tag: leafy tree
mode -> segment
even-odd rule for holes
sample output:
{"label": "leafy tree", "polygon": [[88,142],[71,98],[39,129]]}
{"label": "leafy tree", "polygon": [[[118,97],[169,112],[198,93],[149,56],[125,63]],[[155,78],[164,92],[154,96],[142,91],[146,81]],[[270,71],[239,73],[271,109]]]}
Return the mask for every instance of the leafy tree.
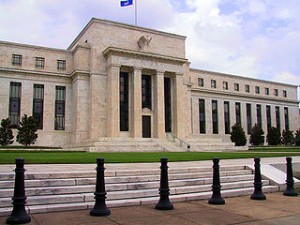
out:
{"label": "leafy tree", "polygon": [[268,145],[279,145],[281,142],[281,134],[280,130],[275,127],[272,127],[268,129],[267,139],[268,143]]}
{"label": "leafy tree", "polygon": [[232,130],[230,134],[231,135],[230,137],[231,141],[235,143],[235,146],[245,146],[247,142],[247,139],[244,131],[240,124],[236,124],[232,126]]}
{"label": "leafy tree", "polygon": [[21,144],[27,146],[31,144],[34,144],[38,136],[37,131],[37,127],[34,118],[31,116],[28,117],[25,113],[24,116],[22,118],[22,122],[20,122],[20,126],[18,128],[17,141]]}
{"label": "leafy tree", "polygon": [[252,127],[250,135],[250,141],[249,139],[250,144],[252,144],[254,146],[263,145],[264,143],[264,132],[261,127],[256,124]]}
{"label": "leafy tree", "polygon": [[6,146],[12,144],[14,142],[13,138],[14,138],[12,130],[10,126],[10,122],[9,118],[5,119],[2,119],[0,130],[0,142],[1,146]]}
{"label": "leafy tree", "polygon": [[293,145],[295,141],[295,140],[294,136],[293,131],[287,130],[283,130],[282,133],[282,144],[287,145]]}
{"label": "leafy tree", "polygon": [[296,146],[300,146],[300,129],[298,129],[295,134],[295,142]]}

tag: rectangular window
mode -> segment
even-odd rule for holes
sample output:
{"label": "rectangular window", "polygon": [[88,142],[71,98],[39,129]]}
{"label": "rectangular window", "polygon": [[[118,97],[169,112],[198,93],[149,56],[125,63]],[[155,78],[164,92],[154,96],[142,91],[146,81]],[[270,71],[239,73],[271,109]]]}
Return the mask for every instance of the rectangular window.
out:
{"label": "rectangular window", "polygon": [[199,99],[199,113],[200,129],[200,133],[205,134],[206,132],[206,127],[205,112],[205,100],[203,99]]}
{"label": "rectangular window", "polygon": [[247,133],[249,134],[251,133],[252,123],[252,115],[251,104],[247,103],[246,106],[247,122]]}
{"label": "rectangular window", "polygon": [[261,129],[262,127],[262,118],[261,105],[257,104],[256,106],[257,116],[257,124]]}
{"label": "rectangular window", "polygon": [[129,131],[129,78],[128,73],[124,72],[120,72],[120,78],[119,82],[120,82],[119,87],[120,105],[120,131]]}
{"label": "rectangular window", "polygon": [[234,89],[235,91],[239,91],[239,84],[238,83],[234,83]]}
{"label": "rectangular window", "polygon": [[227,81],[223,81],[223,90],[228,90],[228,82]]}
{"label": "rectangular window", "polygon": [[212,114],[213,130],[213,134],[218,134],[218,107],[217,102],[216,100],[212,100]]}
{"label": "rectangular window", "polygon": [[274,96],[278,96],[278,89],[274,89]]}
{"label": "rectangular window", "polygon": [[265,95],[269,95],[269,88],[265,88]]}
{"label": "rectangular window", "polygon": [[259,86],[255,86],[255,92],[256,94],[260,94],[260,87]]}
{"label": "rectangular window", "polygon": [[225,134],[230,134],[230,103],[227,101],[225,101],[224,104],[224,120],[225,130]]}
{"label": "rectangular window", "polygon": [[172,132],[172,116],[171,93],[171,78],[165,77],[164,80],[164,94],[165,112],[165,132]]}
{"label": "rectangular window", "polygon": [[249,85],[245,85],[245,92],[248,93],[250,92],[250,86]]}
{"label": "rectangular window", "polygon": [[57,70],[66,70],[66,60],[57,60]]}
{"label": "rectangular window", "polygon": [[65,110],[66,92],[66,87],[64,86],[56,86],[56,92],[55,111],[55,130],[64,130],[65,128]]}
{"label": "rectangular window", "polygon": [[284,107],[284,115],[285,125],[285,129],[286,131],[289,130],[289,116],[288,107]]}
{"label": "rectangular window", "polygon": [[278,128],[281,132],[280,116],[280,107],[278,106],[275,107],[276,119],[276,124],[277,130]]}
{"label": "rectangular window", "polygon": [[202,78],[198,78],[198,86],[203,87],[204,87],[204,80]]}
{"label": "rectangular window", "polygon": [[272,125],[271,122],[271,106],[269,105],[266,106],[266,110],[267,124],[267,128],[270,129]]}
{"label": "rectangular window", "polygon": [[35,60],[35,67],[39,69],[44,69],[45,59],[46,58],[40,57],[36,57]]}
{"label": "rectangular window", "polygon": [[145,108],[152,109],[152,98],[151,91],[152,93],[151,77],[150,75],[142,75],[142,108]]}
{"label": "rectangular window", "polygon": [[44,85],[40,84],[34,84],[33,101],[33,113],[32,113],[36,123],[38,129],[43,129],[43,110],[44,92]]}
{"label": "rectangular window", "polygon": [[16,54],[12,54],[12,65],[19,66],[23,65],[22,64],[22,55]]}
{"label": "rectangular window", "polygon": [[211,88],[216,88],[217,87],[216,80],[211,80]]}
{"label": "rectangular window", "polygon": [[287,91],[285,90],[283,90],[283,97],[285,97],[286,99],[287,95]]}
{"label": "rectangular window", "polygon": [[235,112],[236,116],[236,124],[240,124],[241,126],[241,103],[237,102],[235,104],[235,108],[236,114]]}
{"label": "rectangular window", "polygon": [[10,82],[10,90],[9,109],[9,118],[11,122],[11,126],[14,128],[17,128],[19,124],[20,120],[20,116],[21,100],[21,83],[15,82]]}

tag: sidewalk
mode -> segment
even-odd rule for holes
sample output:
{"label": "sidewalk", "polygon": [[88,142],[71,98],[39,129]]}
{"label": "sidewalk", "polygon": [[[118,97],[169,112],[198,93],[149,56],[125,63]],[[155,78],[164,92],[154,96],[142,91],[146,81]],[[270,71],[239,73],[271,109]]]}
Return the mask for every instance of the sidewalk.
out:
{"label": "sidewalk", "polygon": [[[155,210],[153,205],[146,205],[129,207],[111,208],[111,215],[107,217],[91,217],[88,210],[38,214],[31,215],[32,219],[31,225],[120,225],[188,225],[229,225],[233,224],[252,225],[298,225],[300,220],[300,197],[287,197],[279,193],[267,194],[267,200],[263,201],[251,200],[249,196],[230,198],[225,199],[226,205],[209,205],[206,200],[174,203],[174,210],[166,211]],[[0,217],[0,224],[5,224],[6,217]]]}
{"label": "sidewalk", "polygon": [[[96,165],[96,160],[94,164],[38,164],[26,165],[26,158],[25,161],[25,165],[26,173],[37,172],[66,172],[89,171],[95,171]],[[157,163],[109,163],[105,164],[106,171],[130,170],[149,169],[159,169],[160,165],[159,158]],[[204,161],[200,161],[178,162],[168,162],[169,169],[176,168],[199,167],[212,167],[212,160],[208,160]],[[254,163],[253,158],[248,158],[244,159],[220,159],[220,166],[233,165],[253,165]],[[269,158],[261,158],[261,164],[286,164],[286,157],[271,157]],[[16,165],[0,165],[0,173],[13,173]],[[297,167],[293,170],[300,170],[298,166],[300,162],[300,156],[293,156],[292,158],[294,163],[298,162]]]}

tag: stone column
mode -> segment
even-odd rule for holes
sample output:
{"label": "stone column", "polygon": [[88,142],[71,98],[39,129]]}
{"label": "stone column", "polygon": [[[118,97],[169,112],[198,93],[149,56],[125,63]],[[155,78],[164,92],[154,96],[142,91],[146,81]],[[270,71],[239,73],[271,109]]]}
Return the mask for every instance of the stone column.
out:
{"label": "stone column", "polygon": [[206,134],[211,134],[213,133],[212,120],[212,99],[210,98],[205,98],[205,113],[206,119],[205,117],[206,121]]}
{"label": "stone column", "polygon": [[120,66],[116,65],[112,65],[108,68],[107,77],[107,85],[108,83],[107,90],[107,101],[108,105],[107,116],[107,136],[110,137],[119,137],[120,133],[120,109],[119,92],[120,94],[119,88]]}
{"label": "stone column", "polygon": [[157,138],[165,138],[165,112],[164,105],[165,107],[164,98],[164,72],[161,71],[157,71],[156,75],[154,77],[154,137]]}
{"label": "stone column", "polygon": [[132,123],[132,137],[142,137],[142,98],[141,87],[142,69],[140,68],[134,68],[134,71],[132,77],[132,84],[133,90],[132,99],[133,111],[131,119]]}
{"label": "stone column", "polygon": [[225,125],[224,110],[224,101],[223,101],[219,99],[218,100],[218,132],[219,134],[224,135],[225,133]]}
{"label": "stone column", "polygon": [[268,131],[267,122],[266,107],[266,105],[265,104],[261,104],[261,110],[262,114],[261,112],[262,122],[262,128],[264,132],[265,140],[265,145],[266,143],[266,139]]}
{"label": "stone column", "polygon": [[174,98],[172,102],[174,105],[173,109],[174,115],[174,124],[173,122],[174,128],[174,135],[180,138],[184,136],[185,132],[184,128],[185,126],[185,119],[183,113],[184,110],[187,111],[184,108],[183,100],[184,95],[183,84],[183,74],[180,74],[176,73],[174,89]]}

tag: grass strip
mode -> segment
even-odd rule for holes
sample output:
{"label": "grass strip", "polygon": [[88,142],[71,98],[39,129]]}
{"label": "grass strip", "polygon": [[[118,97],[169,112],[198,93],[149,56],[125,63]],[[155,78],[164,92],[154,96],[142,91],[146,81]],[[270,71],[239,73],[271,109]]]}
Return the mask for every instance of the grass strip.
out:
{"label": "grass strip", "polygon": [[33,151],[0,151],[0,164],[15,164],[15,158],[23,157],[26,161],[26,164],[79,164],[94,163],[96,162],[96,158],[100,157],[104,158],[106,163],[129,163],[152,162],[159,162],[161,157],[167,157],[169,161],[173,162],[186,161],[193,161],[210,160],[214,157],[218,157],[221,159],[235,159],[242,158],[265,157],[297,156],[300,156],[300,152],[294,153],[287,153],[283,152],[279,153],[266,153],[254,152],[250,151],[246,152],[123,152],[107,153],[109,152],[101,153],[77,152],[71,152],[55,151],[51,152]]}

